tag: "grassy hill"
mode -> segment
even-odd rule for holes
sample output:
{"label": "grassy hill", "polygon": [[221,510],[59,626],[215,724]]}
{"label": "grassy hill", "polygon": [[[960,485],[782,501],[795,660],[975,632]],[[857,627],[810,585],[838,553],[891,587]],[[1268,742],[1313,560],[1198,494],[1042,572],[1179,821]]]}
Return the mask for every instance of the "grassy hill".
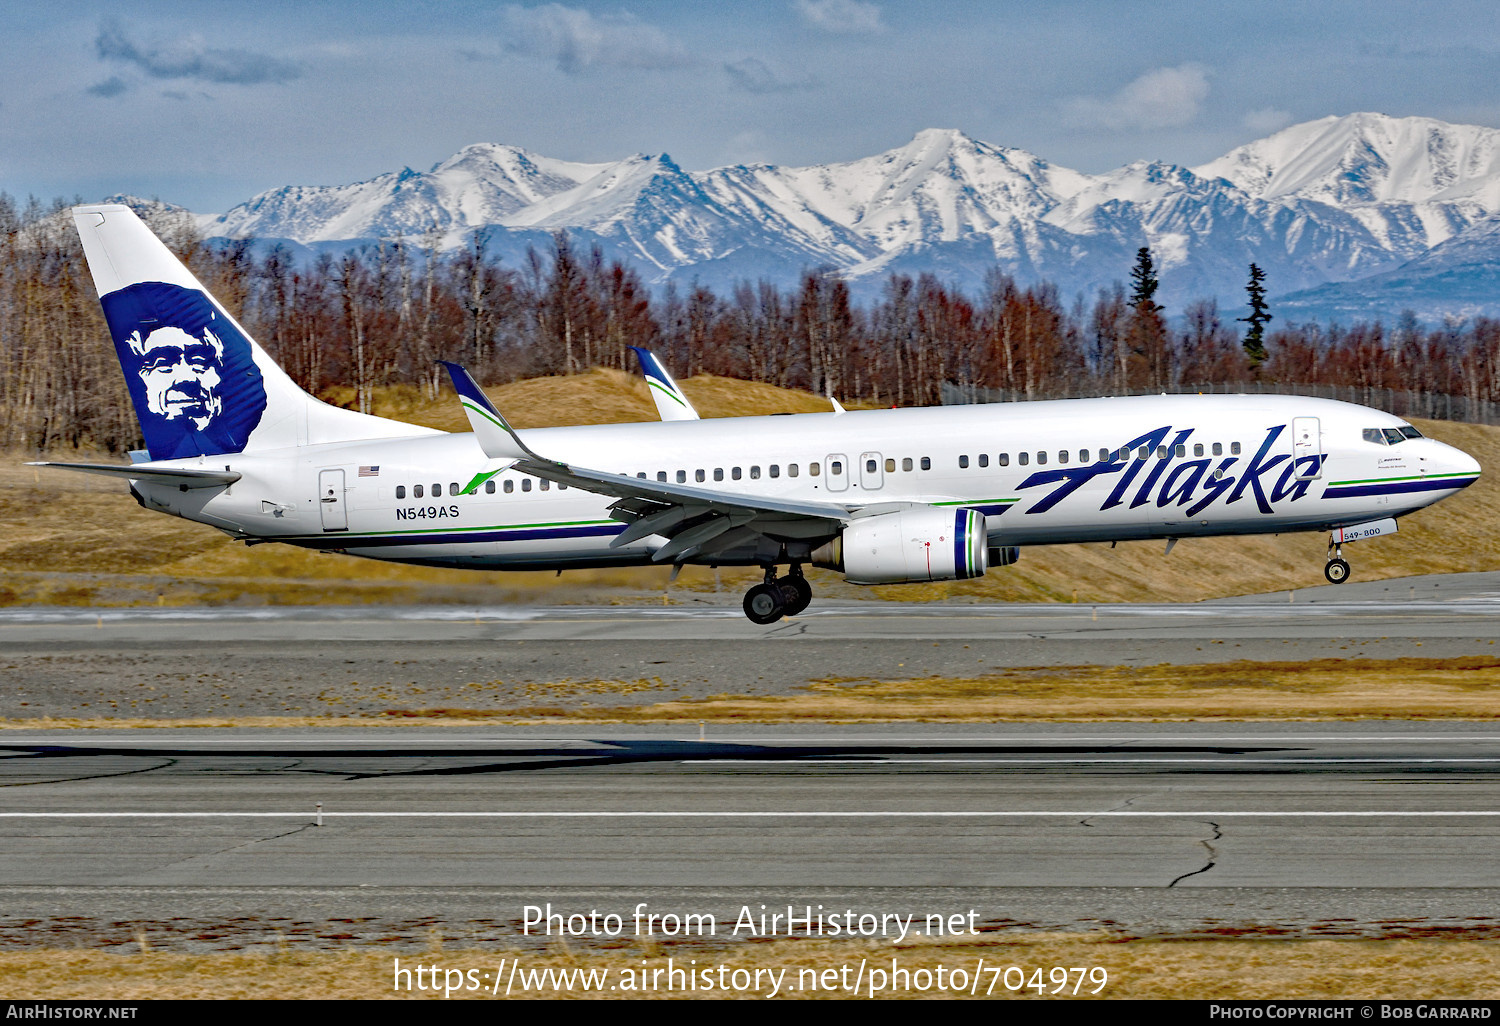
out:
{"label": "grassy hill", "polygon": [[[140,510],[121,484],[106,479],[21,466],[30,455],[14,453],[0,463],[0,604],[299,604],[385,602],[431,603],[734,602],[759,572],[688,567],[670,587],[666,568],[550,573],[499,573],[407,567],[274,545],[245,547],[210,528]],[[1162,542],[1033,547],[1023,551],[1021,562],[968,582],[859,588],[821,570],[810,573],[817,596],[911,601],[948,598],[964,601],[1184,601],[1321,585],[1326,535],[1300,535],[1184,540],[1167,556]],[[1458,496],[1402,520],[1400,534],[1346,547],[1356,581],[1434,573],[1500,569],[1500,544],[1487,519],[1500,494],[1500,479],[1491,474]],[[524,381],[489,389],[500,408],[520,427],[655,420],[655,409],[641,377],[597,368],[581,375]],[[828,410],[827,400],[766,385],[702,376],[679,383],[704,417]],[[431,401],[413,387],[379,392],[375,413],[446,430],[467,431],[467,422],[451,393]],[[1422,431],[1471,452],[1486,468],[1500,465],[1500,428],[1444,422],[1419,422]],[[89,456],[68,451],[50,457],[73,461]],[[336,392],[325,397],[337,403],[350,397]]]}

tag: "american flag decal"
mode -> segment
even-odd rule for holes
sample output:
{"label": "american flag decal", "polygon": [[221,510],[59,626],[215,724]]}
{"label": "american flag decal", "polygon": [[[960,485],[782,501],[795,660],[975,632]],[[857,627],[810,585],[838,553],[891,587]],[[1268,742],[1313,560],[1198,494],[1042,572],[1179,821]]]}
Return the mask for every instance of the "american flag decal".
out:
{"label": "american flag decal", "polygon": [[359,466],[358,473],[358,477],[370,477],[379,476],[380,469],[378,465],[372,466]]}

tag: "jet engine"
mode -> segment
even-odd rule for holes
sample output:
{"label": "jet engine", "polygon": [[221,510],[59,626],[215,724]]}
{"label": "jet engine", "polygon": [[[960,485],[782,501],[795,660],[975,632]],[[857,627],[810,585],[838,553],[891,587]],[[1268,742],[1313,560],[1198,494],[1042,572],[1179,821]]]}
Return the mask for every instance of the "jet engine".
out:
{"label": "jet engine", "polygon": [[812,558],[814,565],[841,571],[852,584],[880,584],[969,579],[983,575],[988,567],[985,517],[975,510],[916,506],[856,519],[846,524],[840,537],[814,551]]}

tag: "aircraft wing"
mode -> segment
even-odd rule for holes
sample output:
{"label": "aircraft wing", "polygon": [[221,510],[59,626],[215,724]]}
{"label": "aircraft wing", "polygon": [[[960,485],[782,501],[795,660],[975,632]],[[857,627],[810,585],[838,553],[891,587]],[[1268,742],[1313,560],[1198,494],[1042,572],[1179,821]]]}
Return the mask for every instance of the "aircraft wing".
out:
{"label": "aircraft wing", "polygon": [[670,539],[652,557],[659,562],[702,556],[748,542],[758,535],[778,539],[813,539],[836,535],[841,524],[867,512],[856,506],[752,495],[600,471],[550,459],[529,449],[462,366],[444,361],[484,454],[494,460],[512,461],[513,469],[560,484],[614,497],[610,515],[629,526],[610,544],[615,548],[655,534]]}

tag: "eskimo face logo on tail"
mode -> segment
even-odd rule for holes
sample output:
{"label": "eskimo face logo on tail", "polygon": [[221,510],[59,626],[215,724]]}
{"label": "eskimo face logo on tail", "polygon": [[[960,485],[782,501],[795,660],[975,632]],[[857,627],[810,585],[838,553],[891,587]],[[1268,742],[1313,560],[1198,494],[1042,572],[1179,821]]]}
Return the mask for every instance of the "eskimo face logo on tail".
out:
{"label": "eskimo face logo on tail", "polygon": [[254,362],[249,341],[219,312],[202,292],[160,282],[138,283],[103,297],[101,301],[150,455],[153,460],[241,452],[267,406],[267,398],[260,371]]}

